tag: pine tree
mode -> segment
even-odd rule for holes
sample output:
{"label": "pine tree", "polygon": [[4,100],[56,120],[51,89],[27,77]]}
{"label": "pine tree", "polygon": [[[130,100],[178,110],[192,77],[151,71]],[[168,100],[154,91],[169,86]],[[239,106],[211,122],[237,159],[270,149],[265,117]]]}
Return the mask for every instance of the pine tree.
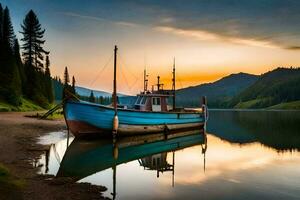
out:
{"label": "pine tree", "polygon": [[23,64],[21,59],[20,52],[20,48],[19,43],[17,38],[16,37],[14,41],[13,52],[16,64],[18,68],[19,74],[21,80],[22,86],[22,93],[24,93],[26,89],[26,77]]}
{"label": "pine tree", "polygon": [[1,42],[3,38],[3,9],[1,3],[0,4],[0,45],[1,43]]}
{"label": "pine tree", "polygon": [[22,32],[23,36],[22,40],[24,43],[22,47],[23,51],[23,56],[26,64],[30,66],[34,66],[37,70],[42,71],[43,69],[43,62],[44,54],[48,52],[44,50],[42,46],[45,42],[43,39],[45,31],[45,29],[42,29],[38,19],[35,13],[31,10],[30,10],[26,16],[21,26],[23,30]]}
{"label": "pine tree", "polygon": [[3,14],[2,34],[2,38],[5,46],[3,47],[7,48],[8,52],[10,53],[12,52],[12,48],[14,43],[15,35],[13,30],[13,26],[12,25],[9,11],[8,7],[5,7]]}
{"label": "pine tree", "polygon": [[49,103],[52,103],[54,99],[53,89],[52,80],[50,72],[50,65],[49,54],[46,54],[45,71],[45,86],[46,96],[47,98]]}
{"label": "pine tree", "polygon": [[67,97],[68,96],[67,92],[71,92],[70,86],[69,83],[70,81],[69,76],[68,69],[69,68],[65,67],[64,74],[64,83],[63,94],[63,98]]}
{"label": "pine tree", "polygon": [[71,85],[72,89],[72,93],[75,94],[76,94],[75,83],[76,83],[75,78],[73,75],[72,80],[72,87]]}
{"label": "pine tree", "polygon": [[[1,83],[2,76],[4,76],[3,72],[4,68],[3,62],[4,56],[4,52],[3,35],[3,9],[1,3],[0,4],[0,93],[1,91],[2,86]],[[0,94],[1,96],[1,92]]]}
{"label": "pine tree", "polygon": [[22,30],[23,38],[21,39],[23,42],[22,48],[23,50],[22,54],[24,59],[24,65],[25,72],[27,79],[26,85],[26,89],[25,93],[27,97],[31,99],[43,107],[47,107],[50,99],[52,98],[48,98],[47,87],[48,78],[46,76],[44,72],[44,64],[43,60],[45,55],[50,53],[46,51],[42,47],[45,42],[43,39],[45,31],[45,29],[42,29],[38,19],[35,13],[31,9],[25,17],[21,26]]}
{"label": "pine tree", "polygon": [[92,90],[89,97],[89,102],[95,103],[95,99],[96,101],[94,94]]}
{"label": "pine tree", "polygon": [[2,22],[1,26],[2,34],[1,32],[0,59],[0,96],[7,101],[7,102],[17,106],[21,103],[21,82],[18,69],[13,52],[13,49],[15,37],[9,11],[10,10],[6,7],[3,12],[3,16],[0,17]]}
{"label": "pine tree", "polygon": [[64,85],[67,86],[68,85],[70,81],[69,76],[68,69],[69,68],[65,67],[64,76]]}

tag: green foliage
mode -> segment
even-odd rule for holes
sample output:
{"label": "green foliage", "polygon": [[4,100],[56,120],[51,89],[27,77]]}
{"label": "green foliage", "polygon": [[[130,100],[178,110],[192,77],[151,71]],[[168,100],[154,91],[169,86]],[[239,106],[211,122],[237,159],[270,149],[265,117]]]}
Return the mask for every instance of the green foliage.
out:
{"label": "green foliage", "polygon": [[242,102],[252,102],[255,100],[260,100],[251,106],[253,108],[265,108],[274,105],[287,102],[293,101],[300,100],[300,68],[278,68],[274,70],[266,73],[261,76],[258,81],[248,88],[240,93],[240,94],[234,97],[230,103],[230,106],[241,105]]}
{"label": "green foliage", "polygon": [[[94,96],[95,100],[94,103],[96,103],[104,105],[108,105],[112,103],[112,99],[111,97],[97,96],[99,97]],[[81,100],[86,101],[90,101],[90,96],[86,96],[78,95]]]}
{"label": "green foliage", "polygon": [[65,66],[64,77],[64,85],[68,85],[70,81],[68,70],[67,66],[66,68]]}
{"label": "green foliage", "polygon": [[0,4],[0,43],[3,39],[3,9],[1,3]]}
{"label": "green foliage", "polygon": [[[22,50],[23,48],[23,55],[25,63],[26,86],[24,92],[25,96],[30,99],[37,103],[44,108],[46,108],[53,102],[54,98],[52,82],[50,70],[49,52],[45,51],[43,48],[45,41],[43,38],[44,36],[45,30],[41,28],[41,25],[35,13],[31,9],[27,14],[21,26],[23,31],[21,32],[23,35],[22,42],[23,40]],[[44,66],[44,57],[46,54],[46,60]]]}
{"label": "green foliage", "polygon": [[95,103],[96,99],[95,101],[95,97],[92,90],[91,93],[89,97],[89,102]]}
{"label": "green foliage", "polygon": [[42,110],[44,109],[32,101],[27,99],[21,98],[21,102],[20,106],[14,106],[2,100],[2,102],[0,99],[0,112],[4,112],[17,111],[21,112],[32,111],[37,111]]}
{"label": "green foliage", "polygon": [[14,56],[14,49],[15,37],[10,17],[9,9],[6,7],[3,11],[1,6],[0,9],[0,31],[1,29],[0,38],[0,98],[1,98],[14,105],[17,106],[20,104],[21,90],[21,81],[19,71],[16,60]]}
{"label": "green foliage", "polygon": [[63,89],[64,87],[61,81],[58,77],[54,77],[52,80],[52,84],[54,89],[54,99],[57,100],[62,100],[63,98],[62,99]]}
{"label": "green foliage", "polygon": [[71,85],[72,89],[71,91],[74,95],[76,92],[75,88],[76,80],[75,82],[75,78],[73,75],[72,80],[72,87]]}
{"label": "green foliage", "polygon": [[208,106],[211,108],[224,108],[228,107],[228,105],[232,97],[233,97],[240,92],[254,83],[258,78],[258,76],[249,74],[241,73],[236,74],[232,74],[212,83],[208,83],[186,88],[180,89],[176,91],[176,106],[199,107],[201,104],[201,96],[207,96],[208,102]]}
{"label": "green foliage", "polygon": [[9,171],[4,165],[0,164],[0,176],[1,178],[6,177],[9,175]]}
{"label": "green foliage", "polygon": [[42,45],[46,42],[43,39],[45,31],[45,29],[42,29],[38,19],[36,15],[33,11],[34,10],[30,10],[25,17],[25,18],[22,25],[21,26],[23,31],[21,32],[23,35],[22,41],[25,43],[22,46],[23,52],[23,56],[26,64],[30,66],[34,66],[37,70],[42,71],[43,69],[43,63],[44,53],[48,53],[43,49]]}
{"label": "green foliage", "polygon": [[50,65],[49,56],[47,53],[46,57],[45,70],[44,80],[45,86],[45,95],[49,103],[52,103],[54,100],[54,94],[52,80],[50,72],[50,67],[49,69]]}
{"label": "green foliage", "polygon": [[[41,26],[37,17],[31,9],[26,16],[21,27],[23,36],[22,53],[25,63],[24,65],[21,59],[19,42],[15,36],[8,9],[7,7],[3,10],[0,3],[0,92],[1,110],[17,111],[22,110],[24,101],[22,97],[29,99],[43,108],[48,108],[50,104],[54,101],[53,80],[50,73],[50,66],[49,53],[42,48],[46,40],[43,39],[45,31]],[[61,97],[62,91],[58,93]],[[45,64],[44,61],[44,57],[46,56]],[[29,106],[34,110],[34,107]]]}
{"label": "green foliage", "polygon": [[291,101],[293,102],[281,103],[267,108],[269,109],[276,110],[276,109],[281,110],[281,109],[284,110],[300,110],[300,101]]}
{"label": "green foliage", "polygon": [[14,187],[21,188],[25,186],[25,181],[23,180],[14,178],[11,174],[7,167],[6,167],[2,164],[0,162],[0,182],[1,188],[4,184],[4,186],[7,185]]}
{"label": "green foliage", "polygon": [[244,102],[239,102],[236,106],[235,104],[234,108],[241,109],[248,109],[257,108],[261,108],[265,107],[262,105],[266,104],[266,102],[270,101],[269,98],[265,98],[263,99],[256,99]]}

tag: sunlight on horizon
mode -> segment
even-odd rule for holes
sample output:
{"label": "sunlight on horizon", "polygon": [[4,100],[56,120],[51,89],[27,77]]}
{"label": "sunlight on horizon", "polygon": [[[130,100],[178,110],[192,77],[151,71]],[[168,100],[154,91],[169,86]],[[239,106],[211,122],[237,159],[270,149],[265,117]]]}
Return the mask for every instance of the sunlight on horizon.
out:
{"label": "sunlight on horizon", "polygon": [[[300,66],[299,53],[299,39],[295,24],[297,16],[293,6],[285,5],[289,9],[286,18],[281,18],[279,22],[273,18],[273,12],[280,13],[282,8],[277,5],[262,4],[267,8],[262,14],[259,6],[251,5],[250,9],[241,4],[234,5],[235,12],[230,9],[221,9],[217,16],[210,14],[210,9],[222,8],[223,3],[208,5],[204,2],[200,2],[191,7],[187,5],[183,8],[180,16],[176,11],[176,7],[166,7],[165,3],[147,3],[139,5],[132,2],[105,3],[95,2],[82,6],[78,3],[72,3],[66,2],[61,4],[47,2],[47,1],[36,4],[31,0],[25,5],[15,2],[4,0],[3,4],[10,8],[14,28],[18,38],[21,39],[20,25],[29,9],[33,9],[39,17],[42,27],[46,29],[45,36],[46,41],[45,48],[50,51],[50,58],[52,75],[62,77],[65,65],[69,68],[69,74],[75,76],[77,85],[94,89],[112,91],[112,61],[100,75],[101,68],[106,64],[113,53],[114,44],[119,46],[118,67],[123,70],[118,76],[119,87],[118,91],[122,93],[134,94],[141,91],[143,82],[142,77],[143,71],[146,66],[149,76],[149,86],[156,84],[156,78],[159,74],[166,88],[170,88],[172,66],[173,58],[176,57],[177,81],[177,88],[187,87],[204,83],[212,82],[230,74],[242,72],[259,75],[278,67]],[[241,14],[246,9],[258,15],[262,22],[255,17]],[[119,15],[110,15],[114,9]],[[282,24],[282,29],[277,28],[278,23]],[[127,12],[131,9],[132,13]],[[194,9],[203,11],[194,11]]]}

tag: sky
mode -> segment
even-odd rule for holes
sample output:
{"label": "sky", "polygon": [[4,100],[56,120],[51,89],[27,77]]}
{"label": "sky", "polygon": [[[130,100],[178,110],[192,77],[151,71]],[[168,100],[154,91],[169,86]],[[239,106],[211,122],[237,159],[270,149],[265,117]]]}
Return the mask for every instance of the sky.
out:
{"label": "sky", "polygon": [[261,74],[281,66],[300,66],[300,1],[296,0],[176,0],[169,1],[151,0],[114,0],[110,1],[94,0],[0,0],[3,7],[8,6],[17,37],[21,40],[21,24],[27,12],[31,9],[36,13],[42,25],[46,30],[45,35],[46,42],[44,48],[50,51],[51,70],[52,75],[63,76],[64,66],[68,67],[70,74],[75,76],[77,85],[100,90],[111,91],[113,74],[113,51],[114,45],[118,45],[118,92],[133,94],[143,89],[143,71],[145,67],[149,75],[149,85],[154,85],[159,74],[166,88],[170,87],[171,81],[173,60],[175,56],[176,63],[177,87],[181,88],[217,80],[229,74],[242,72],[254,74]]}

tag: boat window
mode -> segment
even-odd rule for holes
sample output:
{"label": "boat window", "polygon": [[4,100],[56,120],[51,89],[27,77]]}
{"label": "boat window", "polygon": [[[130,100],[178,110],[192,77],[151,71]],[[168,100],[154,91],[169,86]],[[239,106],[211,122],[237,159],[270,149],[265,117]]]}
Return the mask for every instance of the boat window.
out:
{"label": "boat window", "polygon": [[153,97],[152,100],[152,105],[160,105],[160,98],[158,97]]}
{"label": "boat window", "polygon": [[141,102],[141,104],[145,104],[147,97],[144,97]]}
{"label": "boat window", "polygon": [[139,104],[141,97],[142,96],[138,96],[138,97],[135,104]]}
{"label": "boat window", "polygon": [[139,102],[138,103],[138,104],[142,104],[142,102],[144,98],[145,97],[141,97]]}
{"label": "boat window", "polygon": [[161,105],[160,100],[160,98],[157,98],[157,105]]}

